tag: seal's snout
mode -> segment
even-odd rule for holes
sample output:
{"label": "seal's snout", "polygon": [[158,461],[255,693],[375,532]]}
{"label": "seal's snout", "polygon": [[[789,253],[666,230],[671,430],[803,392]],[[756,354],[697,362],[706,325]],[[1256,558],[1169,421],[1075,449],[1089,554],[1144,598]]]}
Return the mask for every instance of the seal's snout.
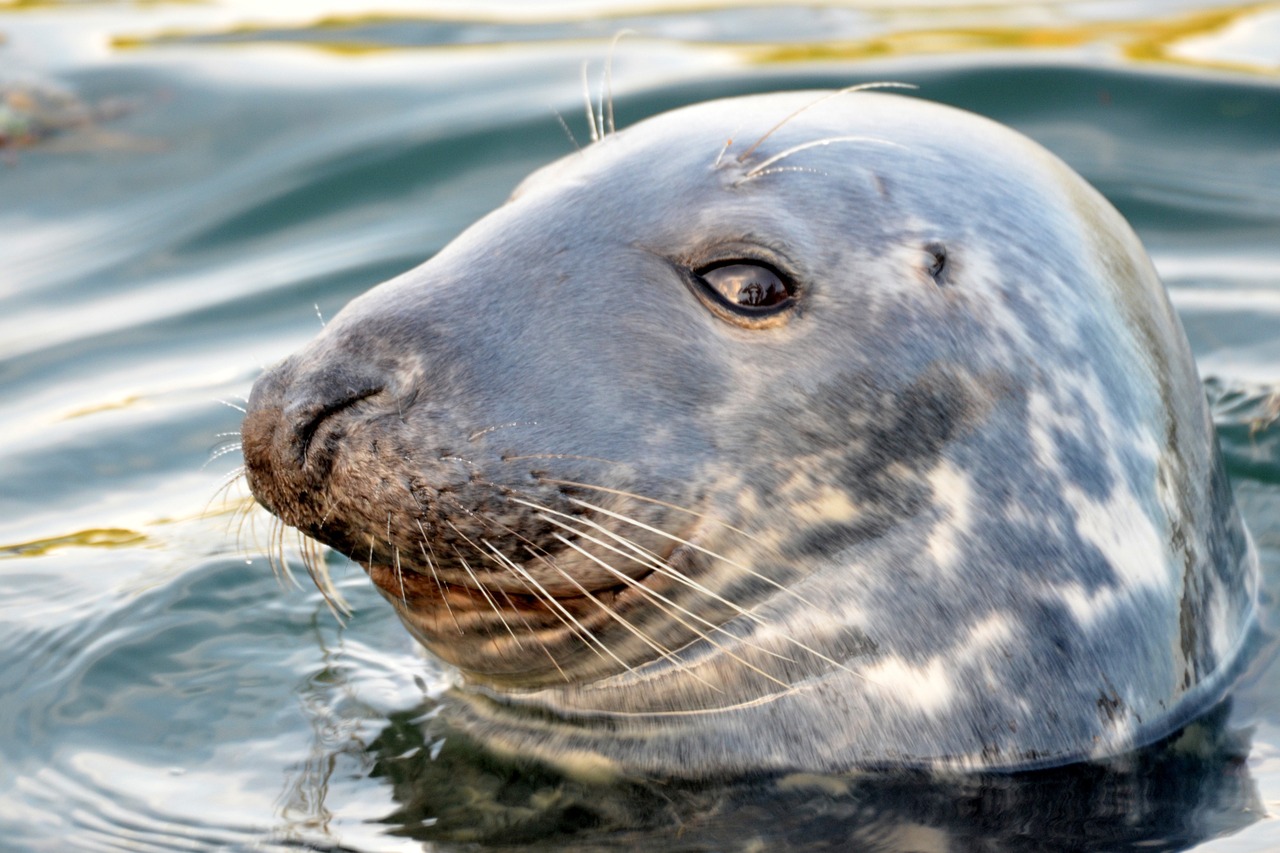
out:
{"label": "seal's snout", "polygon": [[295,526],[304,526],[297,495],[313,493],[322,483],[332,462],[333,450],[341,436],[341,427],[335,424],[340,414],[382,390],[384,386],[376,378],[344,365],[326,366],[319,371],[301,372],[291,359],[267,370],[254,384],[242,428],[242,441],[248,482],[254,497],[269,510]]}

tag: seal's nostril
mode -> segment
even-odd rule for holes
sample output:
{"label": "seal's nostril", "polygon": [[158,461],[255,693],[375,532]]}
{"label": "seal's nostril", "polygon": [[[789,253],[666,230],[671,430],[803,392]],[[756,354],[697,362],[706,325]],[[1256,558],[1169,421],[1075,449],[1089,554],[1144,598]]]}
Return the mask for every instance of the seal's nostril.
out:
{"label": "seal's nostril", "polygon": [[309,450],[313,440],[320,427],[326,420],[364,400],[379,393],[383,390],[381,386],[358,387],[349,387],[340,397],[318,400],[311,398],[296,402],[285,409],[286,422],[292,425],[294,443],[300,464],[306,465]]}

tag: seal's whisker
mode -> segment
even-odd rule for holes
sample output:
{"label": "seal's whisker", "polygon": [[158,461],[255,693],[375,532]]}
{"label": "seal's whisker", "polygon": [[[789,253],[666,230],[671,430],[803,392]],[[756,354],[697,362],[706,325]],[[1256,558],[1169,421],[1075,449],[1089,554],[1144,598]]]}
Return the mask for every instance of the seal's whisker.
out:
{"label": "seal's whisker", "polygon": [[[468,563],[457,548],[453,547],[454,554],[468,574],[472,576],[474,585],[455,585],[455,589],[459,586],[465,591],[469,599],[474,600],[474,593],[478,591],[492,610],[499,611],[496,603],[490,596],[487,591],[480,586]],[[486,622],[483,627],[492,641],[494,637],[491,627]],[[504,619],[502,624],[506,624]]]}
{"label": "seal's whisker", "polygon": [[739,186],[747,181],[775,174],[792,172],[813,174],[825,177],[829,177],[829,173],[819,170],[806,167],[794,166],[784,166],[766,169],[762,171],[754,171],[750,173],[734,183],[733,186]]}
{"label": "seal's whisker", "polygon": [[853,85],[843,89],[828,93],[802,106],[786,116],[776,124],[770,128],[738,157],[738,162],[743,162],[765,141],[777,131],[804,112],[828,100],[847,94],[876,89],[915,89],[919,87],[911,84],[889,81],[878,81]]}
{"label": "seal's whisker", "polygon": [[[629,554],[570,525],[542,515],[544,520],[598,546],[624,557],[657,573],[673,579],[728,606],[737,613],[759,624],[765,624],[757,616],[731,601],[716,594],[702,585],[698,584],[675,570],[658,556],[609,531],[601,530],[638,552],[640,556]],[[734,636],[721,626],[707,620],[695,613],[681,607],[680,610],[713,630]],[[748,642],[754,648],[773,657],[795,664],[794,659]]]}
{"label": "seal's whisker", "polygon": [[506,602],[509,608],[516,616],[524,627],[528,635],[533,636],[538,645],[561,677],[567,683],[571,683],[571,679],[560,666],[550,650],[537,634],[514,603],[505,589],[499,587],[498,591]]}
{"label": "seal's whisker", "polygon": [[326,504],[325,509],[319,520],[318,527],[322,528],[326,526],[331,515],[336,506],[336,502],[331,494],[330,495],[326,497]]}
{"label": "seal's whisker", "polygon": [[[617,622],[652,649],[696,680],[713,690],[723,693],[721,689],[692,672],[686,664],[676,656],[674,652],[655,640],[615,610],[607,605],[585,587],[575,578],[552,561],[550,566],[560,574],[584,596],[598,607],[611,618]],[[696,628],[689,626],[668,610],[663,610],[668,613],[698,635],[705,639],[705,634]],[[587,556],[599,562],[594,556],[582,551]],[[563,537],[555,536],[563,542],[568,543]]]}
{"label": "seal's whisker", "polygon": [[202,464],[201,469],[202,470],[214,461],[222,457],[232,453],[239,453],[242,449],[242,444],[237,442],[212,451],[208,459]]}
{"label": "seal's whisker", "polygon": [[[566,629],[586,647],[599,657],[604,658],[593,644],[599,641],[592,635],[585,632],[585,627],[567,619],[557,610],[558,602],[549,600],[545,597],[547,592],[544,588],[531,586],[517,570],[515,576],[535,600],[551,604],[548,612],[555,616]],[[486,540],[486,544],[495,551],[491,557],[506,569],[513,570],[515,565],[510,558],[496,550]],[[553,560],[545,556],[534,554],[535,558],[556,568]]]}
{"label": "seal's whisker", "polygon": [[465,634],[448,600],[448,596],[443,584],[439,577],[435,567],[435,563],[431,555],[434,551],[428,552],[430,545],[429,540],[420,520],[414,519],[423,537],[419,543],[419,547],[433,579],[440,593],[440,598],[451,618],[460,635]]}
{"label": "seal's whisker", "polygon": [[404,582],[403,568],[402,568],[399,549],[396,548],[394,554],[394,561],[395,571],[399,586],[401,602],[407,606],[408,602]]}
{"label": "seal's whisker", "polygon": [[[815,606],[802,596],[777,581],[738,562],[730,559],[693,542],[621,514],[576,498],[568,497],[568,501],[676,542],[727,564],[774,587],[780,591],[793,597],[810,607]],[[533,507],[537,509],[544,509],[541,507]]]}
{"label": "seal's whisker", "polygon": [[[200,514],[201,518],[212,517],[226,513],[230,504],[230,512],[226,521],[225,529],[228,535],[234,526],[238,545],[243,541],[243,529],[245,521],[259,505],[252,498],[231,496],[232,489],[240,482],[240,477],[233,477],[225,480],[207,501]],[[222,504],[215,510],[212,505],[218,500]]]}
{"label": "seal's whisker", "polygon": [[583,93],[587,122],[590,130],[591,142],[598,142],[599,138],[593,104],[591,100],[590,88],[588,75],[589,65],[589,61],[584,60],[581,66],[581,73]]}
{"label": "seal's whisker", "polygon": [[242,464],[232,469],[223,475],[222,483],[219,489],[224,489],[229,485],[234,483],[238,480],[245,477],[247,473],[247,466]]}
{"label": "seal's whisker", "polygon": [[[545,517],[545,520],[578,537],[619,555],[658,574],[670,576],[661,560],[652,561],[640,559],[567,524]],[[723,626],[715,624],[696,613],[672,602],[673,607],[713,630],[732,636]],[[559,534],[552,533],[553,536],[569,547],[580,552],[595,562],[600,563],[600,559],[572,543],[567,541]],[[681,623],[695,632],[701,637],[706,638],[705,632],[682,621]],[[794,661],[781,655],[772,655],[790,662]],[[766,651],[760,647],[759,651]]]}
{"label": "seal's whisker", "polygon": [[509,462],[542,459],[560,459],[592,461],[621,466],[631,464],[624,461],[598,457],[575,454],[549,453],[542,453],[538,454],[525,454],[501,457],[503,462]]}
{"label": "seal's whisker", "polygon": [[[535,551],[535,556],[541,559],[550,559],[552,555],[544,549],[540,548],[532,541],[515,529],[492,518],[486,516],[481,519],[483,523],[490,525],[515,538]],[[458,509],[471,517],[477,517],[474,513],[464,507]]]}
{"label": "seal's whisker", "polygon": [[[274,532],[274,526],[279,520],[274,516],[268,516],[268,520],[271,525],[267,532],[265,545],[262,549],[270,567],[274,575],[278,577],[279,573],[274,564],[274,560],[272,552],[272,548]],[[258,531],[258,519],[252,516],[248,518],[249,530],[249,536],[254,540],[256,544],[260,541]]]}
{"label": "seal's whisker", "polygon": [[230,489],[238,484],[242,484],[246,486],[245,500],[251,505],[255,506],[259,504],[248,489],[247,467],[243,464],[223,473],[217,489],[214,494],[215,497],[221,496]]}
{"label": "seal's whisker", "polygon": [[[468,562],[458,553],[459,561],[472,579],[488,602],[501,623],[516,643],[517,648],[523,649],[524,645],[507,620],[503,613],[502,609],[493,595],[487,588],[480,584],[478,577],[471,568]],[[510,598],[504,590],[497,588],[513,611],[517,612],[511,604]]]}
{"label": "seal's whisker", "polygon": [[602,72],[601,80],[597,94],[597,108],[596,117],[598,124],[598,139],[603,140],[606,136],[605,107],[605,76],[607,72],[607,66]]}
{"label": "seal's whisker", "polygon": [[297,582],[285,557],[284,542],[286,531],[286,526],[278,520],[273,526],[271,533],[271,552],[279,567],[282,575],[288,579],[289,583],[298,586]]}
{"label": "seal's whisker", "polygon": [[[769,627],[769,621],[722,596],[676,569],[671,564],[623,537],[586,519],[576,520],[589,524],[623,544],[649,557],[644,562],[656,571],[690,587],[703,594],[729,607],[742,617],[763,627]],[[777,634],[781,639],[823,661],[866,681],[876,683],[873,679],[841,662],[830,657],[788,634]],[[574,530],[568,525],[556,524],[604,547],[609,546],[580,531]],[[796,662],[791,658],[753,644],[749,644],[760,651],[790,662]],[[557,523],[544,515],[545,520]],[[795,595],[799,600],[804,601],[802,597]]]}
{"label": "seal's whisker", "polygon": [[[233,488],[244,481],[244,475],[242,473],[224,478],[224,482],[215,493],[211,501],[221,498],[225,500],[232,500],[229,493]],[[250,496],[243,496],[237,500],[234,514],[242,520],[252,513],[254,509],[259,508],[260,504]]]}
{"label": "seal's whisker", "polygon": [[787,689],[764,695],[748,700],[725,705],[694,708],[687,708],[675,710],[647,709],[640,711],[608,710],[608,716],[615,719],[634,718],[649,720],[656,718],[694,718],[702,716],[722,715],[727,712],[744,710],[772,704],[787,697],[795,695],[805,689],[805,685],[791,685]]}
{"label": "seal's whisker", "polygon": [[579,636],[591,641],[586,645],[599,656],[601,650],[629,671],[634,670],[631,666],[620,658],[591,632],[587,629],[547,590],[530,573],[517,563],[500,554],[498,556],[506,566],[514,571],[528,583],[538,590],[543,599],[560,613],[561,617],[578,628]]}
{"label": "seal's whisker", "polygon": [[[517,531],[491,518],[481,516],[481,522],[494,526],[521,541],[535,558],[550,566],[557,571],[561,571],[550,554]],[[491,560],[496,557],[499,565],[506,569],[515,569],[511,560],[488,541],[482,539],[483,544],[493,553],[484,555]],[[565,620],[554,606],[549,610],[580,640],[595,652],[590,643],[595,637],[584,637],[575,624]],[[535,599],[544,600],[544,590],[540,587],[536,589],[530,586],[517,570],[516,577]],[[478,516],[464,507],[459,507],[460,511],[471,517]],[[552,605],[558,605],[555,600],[546,600]],[[475,543],[467,539],[468,543],[475,547]]]}
{"label": "seal's whisker", "polygon": [[[535,507],[542,511],[541,518],[592,542],[629,558],[668,576],[732,608],[740,615],[758,624],[767,624],[762,618],[710,589],[684,574],[653,552],[638,545],[631,540],[589,519],[579,518],[544,507]],[[613,539],[634,552],[637,556],[627,554],[583,532],[548,515],[554,515],[587,525]],[[824,656],[789,637],[787,639],[810,653]],[[782,591],[789,593],[810,606],[814,606],[802,597],[786,588],[779,586]],[[711,556],[718,557],[714,552],[701,549]],[[754,572],[749,573],[754,576],[763,577]],[[828,661],[840,666],[836,661]],[[729,560],[729,565],[736,565]]]}
{"label": "seal's whisker", "polygon": [[[245,477],[246,468],[242,465],[224,475],[220,484],[206,503],[201,514],[208,514],[214,501],[221,499],[229,499],[227,495],[233,487]],[[257,503],[249,499],[247,506],[253,506]],[[242,508],[237,510],[239,512],[246,511]]]}
{"label": "seal's whisker", "polygon": [[227,400],[220,399],[216,401],[235,410],[247,415],[247,410],[246,408],[235,404]]}
{"label": "seal's whisker", "polygon": [[467,438],[468,443],[472,443],[477,439],[483,436],[499,430],[522,426],[537,426],[537,421],[513,421],[487,427],[470,434]]}
{"label": "seal's whisker", "polygon": [[[468,564],[463,560],[463,565],[475,584],[479,587],[482,594],[489,598],[503,623],[510,632],[510,627],[506,622],[496,605],[492,600],[487,590],[481,583],[478,577],[471,570]],[[479,554],[488,559],[492,559],[491,555],[483,548],[470,538],[465,535],[459,528],[450,521],[448,524],[459,536]],[[509,565],[514,565],[510,560],[505,558],[497,549],[485,542],[491,552],[499,558],[498,565],[505,567]],[[519,639],[516,638],[517,645],[520,645]],[[460,553],[458,558],[462,559]]]}
{"label": "seal's whisker", "polygon": [[672,503],[625,490],[596,485],[577,481],[545,477],[540,477],[543,482],[593,490],[628,498],[674,510],[709,522],[739,534],[755,542],[762,544],[762,540],[750,533],[738,527],[731,525],[708,514],[700,512]]}
{"label": "seal's whisker", "polygon": [[714,170],[719,168],[725,156],[732,145],[735,138],[742,127],[740,123],[729,135],[720,149],[711,167]]}
{"label": "seal's whisker", "polygon": [[[547,509],[540,517],[546,521],[648,568],[672,578],[733,608],[742,615],[751,616],[750,612],[730,601],[718,595],[703,585],[689,579],[656,554],[638,545],[627,538],[586,519],[579,519]],[[635,553],[628,553],[592,536],[584,531],[550,516],[545,513],[554,513],[581,523],[585,523],[630,549]]]}
{"label": "seal's whisker", "polygon": [[320,544],[299,531],[300,551],[303,563],[315,585],[320,592],[329,610],[340,624],[345,624],[346,618],[354,611],[334,584],[327,563],[320,552]]}
{"label": "seal's whisker", "polygon": [[[448,598],[444,583],[440,579],[435,567],[435,562],[430,554],[427,553],[429,548],[434,555],[434,549],[430,549],[430,540],[420,520],[415,518],[415,522],[422,536],[420,547],[427,562],[428,567],[440,592],[441,599],[449,613],[451,618],[460,634],[466,634],[448,602]],[[454,525],[450,521],[450,526],[474,549],[483,556],[488,557],[488,555]],[[502,614],[494,601],[489,596],[485,588],[480,589],[482,594],[498,614],[499,618],[502,619]],[[463,507],[459,506],[458,508],[468,515],[475,515]],[[473,573],[472,578],[476,585],[480,586],[478,578]],[[464,568],[470,573],[470,567],[463,561]],[[410,497],[417,502],[417,498],[410,491]],[[461,555],[455,547],[455,552],[461,561]],[[503,620],[504,624],[510,632],[510,626]],[[422,503],[418,502],[420,507]],[[557,669],[560,669],[557,663]],[[510,603],[509,597],[507,602]],[[516,643],[519,644],[518,638]]]}
{"label": "seal's whisker", "polygon": [[[274,542],[276,534],[276,526],[281,523],[277,517],[270,516],[270,527],[267,533],[267,538],[265,550],[265,556],[274,576],[279,584],[284,585],[284,581],[280,568],[276,563],[274,551]],[[250,518],[250,534],[253,538],[257,539],[257,531],[256,520]]]}
{"label": "seal's whisker", "polygon": [[[517,646],[523,648],[518,637],[506,620],[502,613],[501,609],[483,584],[481,584],[478,577],[468,562],[458,549],[454,547],[454,552],[463,568],[472,580],[472,588],[479,592],[497,616],[502,625],[511,635]],[[486,624],[486,630],[492,638],[492,633]]]}
{"label": "seal's whisker", "polygon": [[[586,551],[559,534],[551,534],[564,544],[592,560],[624,583],[640,591],[646,596],[691,615],[692,613],[656,591],[649,588]],[[742,665],[784,688],[789,688],[792,686],[737,655],[711,638],[707,633],[689,625],[672,613],[674,618],[687,628],[694,632],[703,640]],[[719,626],[712,626],[719,630],[725,630]]]}
{"label": "seal's whisker", "polygon": [[815,147],[824,147],[836,143],[863,144],[872,144],[903,149],[907,148],[898,143],[876,137],[861,135],[827,137],[809,141],[792,146],[766,159],[746,172],[744,176],[744,180],[755,178],[760,176],[774,164],[786,158]]}
{"label": "seal's whisker", "polygon": [[386,537],[387,543],[393,550],[393,559],[395,574],[397,578],[399,585],[401,601],[407,605],[407,597],[405,591],[402,568],[400,562],[400,552],[393,539],[391,531],[392,519],[392,513],[388,510],[387,517],[387,530]]}
{"label": "seal's whisker", "polygon": [[[316,560],[316,555],[312,549],[313,540],[310,540],[299,531],[295,531],[297,540],[297,546],[300,559],[309,576],[314,579],[317,575]],[[317,586],[321,585],[317,581]]]}
{"label": "seal's whisker", "polygon": [[[555,565],[557,570],[605,613],[679,670],[716,693],[725,694],[723,689],[697,674],[691,667],[674,652],[651,637],[644,631],[589,592],[570,575]],[[660,609],[700,638],[715,645],[702,631],[684,621],[668,607],[658,605]]]}
{"label": "seal's whisker", "polygon": [[549,108],[555,117],[560,126],[567,136],[569,140],[576,150],[581,153],[582,148],[563,117],[558,110],[551,106]]}
{"label": "seal's whisker", "polygon": [[604,72],[604,90],[602,94],[606,99],[605,121],[609,135],[616,132],[614,113],[614,101],[612,87],[612,69],[613,61],[619,42],[623,36],[637,34],[633,29],[622,29],[614,35],[606,58]]}
{"label": "seal's whisker", "polygon": [[[567,683],[571,683],[572,679],[564,672],[547,646],[520,613],[505,591],[500,586],[499,589],[521,621],[534,637],[548,658]],[[563,625],[588,648],[594,653],[603,658],[590,642],[595,639],[592,635],[584,635],[576,624],[567,620],[560,614],[552,610]],[[482,539],[483,544],[493,553],[487,555],[505,569],[514,568],[514,562],[488,541]],[[533,598],[540,601],[545,600],[542,594],[545,590],[533,588],[517,573],[517,578]],[[559,571],[558,566],[551,565]]]}
{"label": "seal's whisker", "polygon": [[228,521],[228,531],[233,523],[235,526],[235,537],[238,545],[244,541],[244,527],[246,523],[251,523],[254,510],[259,506],[255,501],[247,500],[234,510],[232,517]]}
{"label": "seal's whisker", "polygon": [[279,519],[273,516],[271,520],[272,524],[267,536],[266,558],[274,576],[282,586],[300,587],[284,555],[284,539],[286,527]]}
{"label": "seal's whisker", "polygon": [[285,530],[284,526],[278,526],[272,530],[271,552],[276,564],[279,568],[280,575],[285,579],[285,583],[295,587],[300,586],[286,558],[284,548]]}
{"label": "seal's whisker", "polygon": [[725,142],[719,150],[716,157],[713,161],[711,169],[715,169],[719,168],[724,156],[733,143],[733,138],[731,136],[726,138]]}
{"label": "seal's whisker", "polygon": [[310,576],[314,576],[315,568],[312,562],[312,555],[309,548],[310,540],[300,531],[295,529],[288,531],[293,533],[296,544],[299,559],[302,563],[304,568]]}

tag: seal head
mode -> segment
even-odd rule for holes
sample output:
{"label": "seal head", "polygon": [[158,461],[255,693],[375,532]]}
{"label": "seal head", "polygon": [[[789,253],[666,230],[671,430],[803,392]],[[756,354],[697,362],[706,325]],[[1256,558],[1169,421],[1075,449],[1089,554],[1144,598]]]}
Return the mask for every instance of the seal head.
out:
{"label": "seal head", "polygon": [[840,771],[877,766],[1029,767],[1118,751],[1166,734],[1223,694],[1252,612],[1257,561],[1231,495],[1187,341],[1142,246],[1118,213],[1064,163],[1014,131],[961,111],[895,95],[799,92],[708,102],[652,118],[545,167],[429,262],[355,299],[309,344],[256,382],[242,433],[249,483],[258,501],[289,524],[361,562],[412,633],[464,677],[450,715],[499,749],[650,774],[697,776],[764,770]]}

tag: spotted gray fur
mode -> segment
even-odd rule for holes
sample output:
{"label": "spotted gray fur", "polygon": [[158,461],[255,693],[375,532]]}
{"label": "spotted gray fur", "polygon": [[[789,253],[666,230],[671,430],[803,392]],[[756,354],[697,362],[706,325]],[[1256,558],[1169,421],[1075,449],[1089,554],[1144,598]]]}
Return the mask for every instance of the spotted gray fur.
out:
{"label": "spotted gray fur", "polygon": [[[883,765],[1026,768],[1119,751],[1165,734],[1222,695],[1254,608],[1256,558],[1232,498],[1186,338],[1135,235],[1104,199],[1052,155],[1007,128],[952,109],[878,92],[836,96],[767,131],[822,95],[811,91],[710,102],[652,118],[546,167],[428,263],[357,298],[310,344],[257,382],[243,432],[249,482],[259,500],[289,524],[361,561],[413,633],[463,676],[448,715],[488,744],[559,763],[649,774],[697,776],[764,770],[842,771]],[[724,321],[695,298],[690,271],[743,256],[774,266],[797,284],[795,305],[780,322],[754,329]]]}

